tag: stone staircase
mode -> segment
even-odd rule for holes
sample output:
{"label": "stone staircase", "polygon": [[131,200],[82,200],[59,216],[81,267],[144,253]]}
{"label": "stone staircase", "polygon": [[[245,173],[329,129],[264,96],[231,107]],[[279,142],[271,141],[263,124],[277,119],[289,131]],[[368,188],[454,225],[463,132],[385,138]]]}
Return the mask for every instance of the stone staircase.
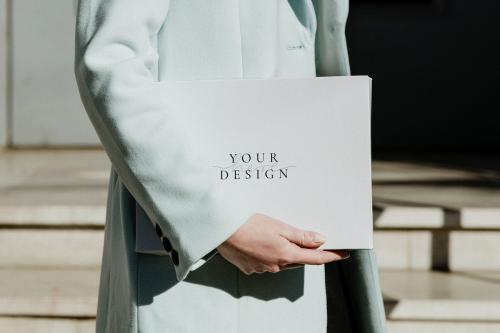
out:
{"label": "stone staircase", "polygon": [[[427,156],[376,156],[373,166],[375,230],[375,243],[389,325],[392,333],[500,332],[500,160],[486,156]],[[0,282],[0,325],[2,332],[59,332],[82,333],[93,332],[102,246],[106,193],[110,164],[103,150],[7,150],[0,154]]]}
{"label": "stone staircase", "polygon": [[427,154],[419,156],[376,156],[373,166],[375,238],[374,242],[381,272],[381,283],[391,332],[443,333],[448,332],[500,332],[500,159],[492,156]]}

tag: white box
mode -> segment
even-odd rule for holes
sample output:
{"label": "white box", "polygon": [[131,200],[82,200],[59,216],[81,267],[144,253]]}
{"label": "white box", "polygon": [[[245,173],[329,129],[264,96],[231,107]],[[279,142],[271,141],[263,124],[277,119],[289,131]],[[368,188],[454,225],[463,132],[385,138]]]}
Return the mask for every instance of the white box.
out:
{"label": "white box", "polygon": [[[327,249],[372,249],[373,228],[372,213],[370,124],[371,110],[371,79],[366,76],[345,76],[290,79],[264,79],[178,81],[162,81],[173,110],[182,110],[182,121],[189,125],[188,130],[195,146],[203,152],[203,159],[223,193],[235,199],[244,200],[253,211],[263,213],[300,228],[321,232],[327,236],[327,242],[320,248]],[[145,218],[144,211],[138,207],[136,252],[160,254],[164,251],[151,223]]]}

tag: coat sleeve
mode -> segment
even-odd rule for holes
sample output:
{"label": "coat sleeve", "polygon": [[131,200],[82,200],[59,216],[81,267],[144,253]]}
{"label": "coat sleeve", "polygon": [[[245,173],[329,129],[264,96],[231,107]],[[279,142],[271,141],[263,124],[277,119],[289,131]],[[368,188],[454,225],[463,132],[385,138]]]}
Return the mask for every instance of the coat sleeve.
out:
{"label": "coat sleeve", "polygon": [[313,0],[317,18],[317,26],[316,43],[315,48],[317,76],[327,76],[350,75],[350,67],[345,32],[346,23],[349,10],[349,0]]}
{"label": "coat sleeve", "polygon": [[185,279],[190,270],[197,268],[213,255],[215,249],[242,225],[249,216],[237,207],[238,203],[229,203],[229,198],[222,198],[215,189],[214,182],[197,161],[196,147],[189,144],[178,115],[182,110],[171,108],[164,92],[154,74],[158,59],[156,44],[157,36],[165,20],[169,7],[169,0],[79,0],[76,20],[74,71],[80,95],[87,113],[108,156],[120,179],[151,220],[174,264],[178,281]]}

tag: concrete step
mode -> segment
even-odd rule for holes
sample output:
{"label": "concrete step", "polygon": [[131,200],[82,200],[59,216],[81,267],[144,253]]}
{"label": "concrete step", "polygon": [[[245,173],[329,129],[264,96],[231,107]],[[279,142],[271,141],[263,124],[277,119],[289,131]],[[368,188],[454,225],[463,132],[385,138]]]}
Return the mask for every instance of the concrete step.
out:
{"label": "concrete step", "polygon": [[483,230],[500,231],[500,207],[458,207],[454,208],[432,207],[398,206],[383,206],[376,203],[374,209],[374,228],[378,230],[443,230],[447,231],[458,230],[468,230],[472,231]]}
{"label": "concrete step", "polygon": [[500,332],[500,272],[459,272],[451,273],[420,271],[381,271],[381,282],[389,325],[392,333],[436,333],[479,332],[483,333]]}
{"label": "concrete step", "polygon": [[467,322],[453,321],[449,322],[441,321],[438,322],[434,321],[388,321],[389,333],[496,333],[500,332],[500,324],[496,323],[480,322]]}
{"label": "concrete step", "polygon": [[38,267],[61,268],[84,268],[89,267],[94,268],[100,266],[104,237],[103,230],[81,229],[70,230],[62,229],[0,229],[0,267],[16,267],[21,268]]}
{"label": "concrete step", "polygon": [[5,333],[18,333],[22,332],[39,333],[88,333],[95,332],[95,318],[99,277],[99,269],[44,269],[40,268],[10,269],[2,268],[0,272],[0,321],[1,331]]}
{"label": "concrete step", "polygon": [[[59,207],[77,208],[69,210],[71,216],[82,218],[81,214],[76,214],[80,208],[86,209],[98,206],[101,211],[106,199],[107,183],[110,170],[110,162],[103,150],[80,150],[62,149],[60,150],[7,150],[0,152],[0,202],[4,210],[0,213],[1,223],[23,222],[36,223],[48,220],[52,223],[57,222],[62,218],[55,215],[55,220],[51,221],[55,214],[47,217],[36,213],[43,212],[48,207],[50,213]],[[56,212],[66,214],[67,210]],[[41,212],[35,209],[42,208]],[[86,213],[84,218],[89,218]],[[21,209],[17,212],[15,208]],[[31,213],[27,215],[17,215]]]}
{"label": "concrete step", "polygon": [[0,274],[0,318],[19,317],[32,317],[47,318],[51,317],[83,319],[94,318],[96,309],[99,278],[99,269],[45,269],[37,268],[13,269],[1,268]]}
{"label": "concrete step", "polygon": [[75,319],[53,318],[23,317],[0,317],[0,325],[3,333],[95,333],[95,319]]}
{"label": "concrete step", "polygon": [[378,260],[379,267],[383,269],[418,270],[426,270],[431,269],[448,271],[476,270],[493,271],[500,270],[500,231],[448,231],[436,230],[432,231],[426,230],[376,230],[374,234],[374,246]]}
{"label": "concrete step", "polygon": [[[472,273],[448,273],[421,271],[381,271],[380,275],[387,316],[392,333],[426,332],[431,333],[481,332],[486,333],[500,331],[500,272]],[[3,332],[93,332],[95,318],[99,273],[99,269],[0,269],[0,324]]]}

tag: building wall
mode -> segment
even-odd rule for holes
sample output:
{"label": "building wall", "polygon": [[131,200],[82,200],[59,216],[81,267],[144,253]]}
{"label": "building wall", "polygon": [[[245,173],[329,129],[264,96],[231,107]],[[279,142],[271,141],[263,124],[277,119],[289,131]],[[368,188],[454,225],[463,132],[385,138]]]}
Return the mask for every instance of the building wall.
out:
{"label": "building wall", "polygon": [[369,74],[373,79],[373,137],[375,149],[399,148],[438,149],[500,149],[500,112],[497,98],[500,54],[498,45],[500,2],[495,0],[468,1],[464,0],[406,0],[402,1],[374,0],[351,0],[347,33],[353,74]]}
{"label": "building wall", "polygon": [[[347,32],[351,64],[353,74],[369,74],[373,79],[373,141],[375,150],[394,149],[466,149],[479,150],[500,148],[500,137],[498,129],[500,114],[496,96],[500,54],[498,44],[500,2],[495,0],[468,1],[464,0],[351,0]],[[72,71],[74,15],[75,1],[55,0],[0,0],[0,146],[9,141],[15,145],[100,145],[80,103]],[[7,43],[9,35],[13,40]]]}
{"label": "building wall", "polygon": [[7,139],[8,133],[7,129],[8,125],[8,115],[7,111],[8,107],[7,102],[7,37],[7,14],[8,10],[7,5],[7,0],[0,0],[0,148],[6,145],[8,138]]}

